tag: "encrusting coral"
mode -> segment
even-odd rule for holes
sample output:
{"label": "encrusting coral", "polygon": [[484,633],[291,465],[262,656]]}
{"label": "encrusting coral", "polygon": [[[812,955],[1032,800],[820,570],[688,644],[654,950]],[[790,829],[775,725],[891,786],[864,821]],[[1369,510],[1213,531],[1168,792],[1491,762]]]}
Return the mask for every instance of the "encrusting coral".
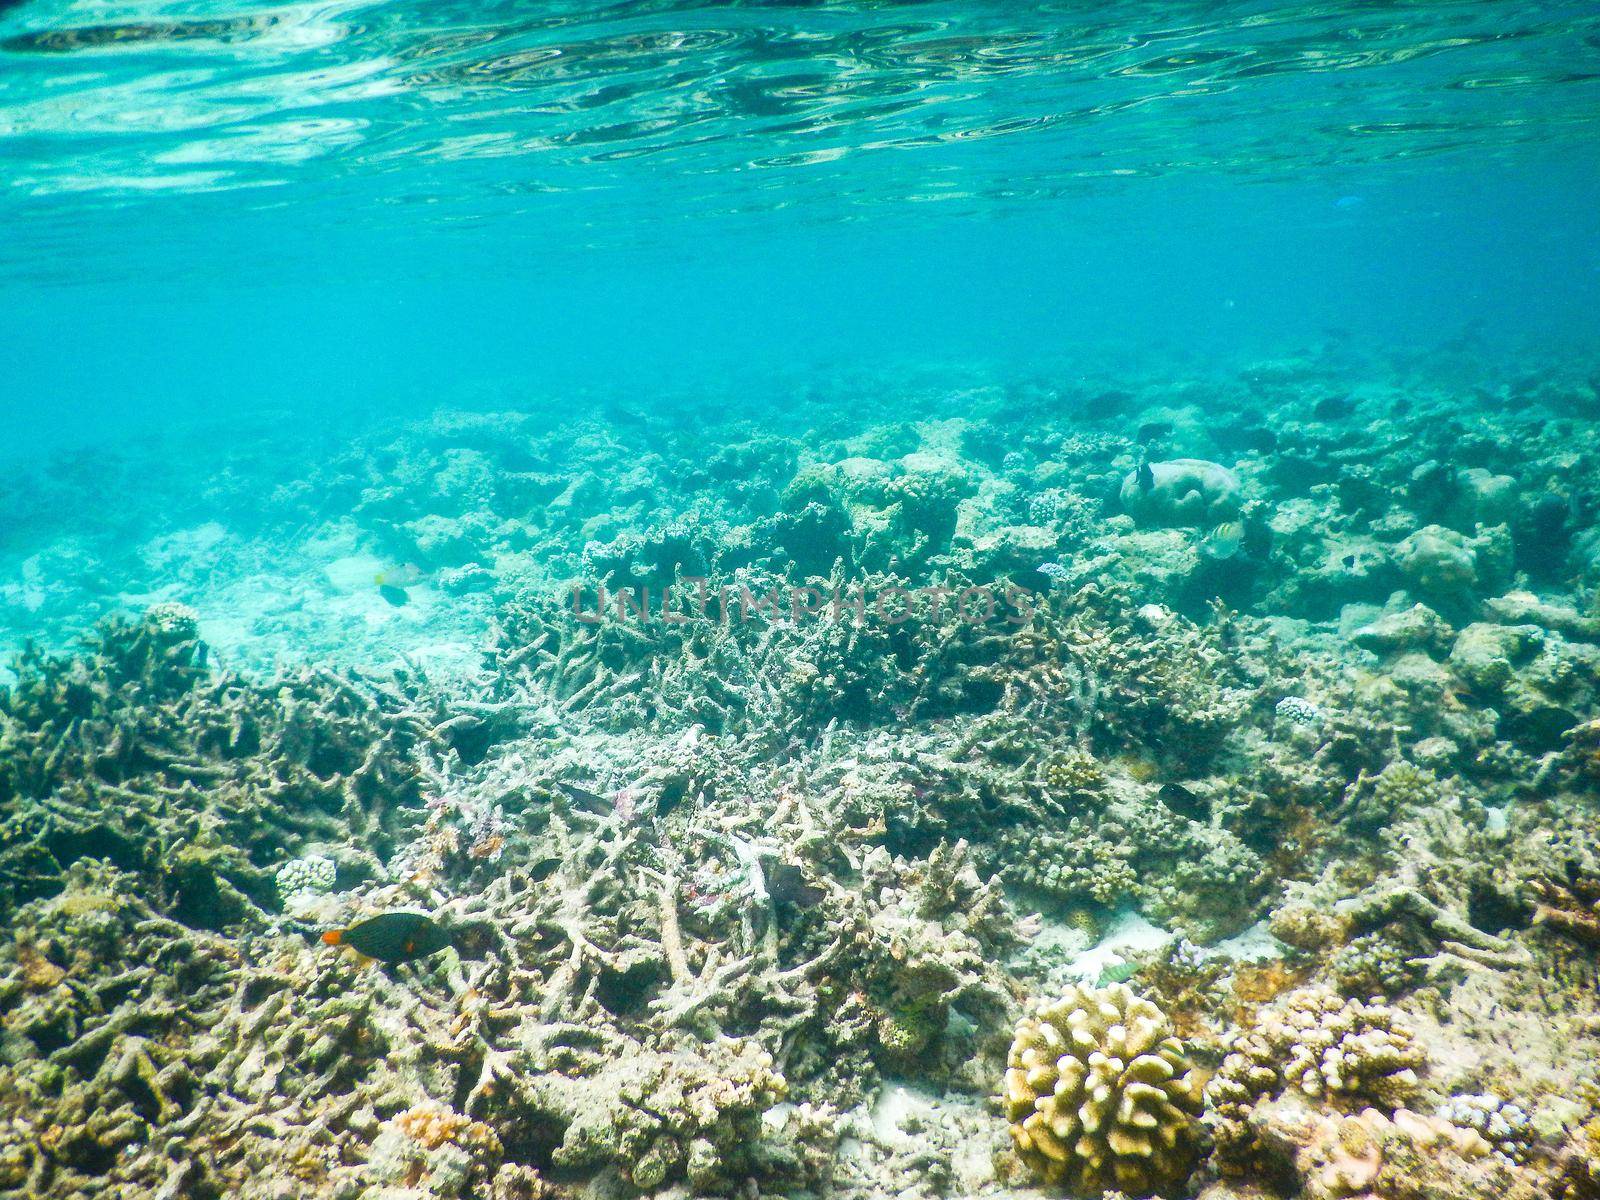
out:
{"label": "encrusting coral", "polygon": [[1388,1111],[1398,1107],[1417,1090],[1425,1056],[1404,1018],[1390,1006],[1347,999],[1328,989],[1312,987],[1289,993],[1260,1014],[1254,1026],[1235,1038],[1205,1090],[1206,1122],[1225,1161],[1237,1162],[1255,1146],[1249,1115],[1259,1101],[1287,1092],[1344,1108],[1375,1103]]}
{"label": "encrusting coral", "polygon": [[1518,1174],[1475,1130],[1401,1108],[1389,1114],[1370,1107],[1347,1115],[1321,1112],[1294,1097],[1261,1105],[1251,1117],[1252,1133],[1264,1151],[1295,1184],[1294,1194],[1309,1200],[1444,1200],[1537,1200],[1544,1193],[1534,1181]]}
{"label": "encrusting coral", "polygon": [[1240,505],[1240,482],[1234,472],[1217,463],[1190,458],[1150,463],[1144,469],[1132,472],[1122,484],[1120,494],[1123,506],[1134,517],[1144,522],[1181,525],[1194,525],[1219,522],[1235,515]]}
{"label": "encrusting coral", "polygon": [[1019,1026],[1008,1056],[1002,1099],[1019,1154],[1047,1183],[1063,1185],[1078,1196],[1113,1189],[1142,1196],[1181,1186],[1195,1165],[1195,1118],[1200,1108],[1200,1086],[1164,1013],[1122,984],[1105,988],[1073,987],[1059,999],[1039,1005]]}

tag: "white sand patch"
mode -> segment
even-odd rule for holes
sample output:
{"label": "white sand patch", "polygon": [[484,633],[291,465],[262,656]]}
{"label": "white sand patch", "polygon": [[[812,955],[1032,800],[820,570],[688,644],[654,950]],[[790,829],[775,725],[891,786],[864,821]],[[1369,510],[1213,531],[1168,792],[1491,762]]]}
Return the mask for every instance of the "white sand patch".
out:
{"label": "white sand patch", "polygon": [[143,544],[138,551],[140,558],[153,571],[163,572],[195,564],[206,564],[215,559],[219,548],[229,537],[227,529],[218,522],[210,522],[194,527],[156,536]]}
{"label": "white sand patch", "polygon": [[482,666],[483,658],[482,648],[474,643],[462,641],[442,641],[405,648],[406,658],[429,673],[457,677],[469,677]]}
{"label": "white sand patch", "polygon": [[376,595],[376,577],[384,570],[386,565],[383,560],[368,554],[353,554],[335,559],[324,567],[323,571],[328,581],[336,591],[343,593],[367,592]]}
{"label": "white sand patch", "polygon": [[1202,951],[1202,958],[1225,957],[1235,962],[1253,963],[1281,959],[1287,954],[1289,948],[1270,933],[1267,922],[1263,920],[1236,935]]}
{"label": "white sand patch", "polygon": [[872,1132],[879,1141],[889,1145],[899,1142],[909,1143],[912,1135],[908,1127],[913,1128],[933,1117],[939,1105],[939,1096],[916,1086],[900,1083],[886,1083],[869,1109],[867,1114]]}
{"label": "white sand patch", "polygon": [[1160,951],[1177,939],[1177,935],[1152,924],[1136,911],[1128,910],[1119,913],[1114,917],[1101,940],[1089,950],[1074,957],[1063,973],[1066,978],[1095,982],[1110,968],[1125,963],[1130,956],[1148,951]]}

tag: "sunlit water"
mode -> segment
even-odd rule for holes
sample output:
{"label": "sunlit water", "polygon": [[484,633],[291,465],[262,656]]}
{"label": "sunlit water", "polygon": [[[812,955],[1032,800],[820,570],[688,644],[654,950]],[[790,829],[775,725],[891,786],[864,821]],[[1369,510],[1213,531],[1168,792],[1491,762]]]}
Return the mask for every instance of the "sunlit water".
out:
{"label": "sunlit water", "polygon": [[[1525,346],[1593,348],[1600,327],[1600,11],[1591,3],[1194,4],[808,3],[337,3],[272,6],[143,0],[0,0],[0,401],[7,452],[35,456],[41,446],[127,440],[203,417],[212,431],[190,447],[196,463],[279,437],[313,456],[365,429],[440,405],[482,404],[568,410],[620,400],[657,409],[709,389],[779,423],[786,395],[857,370],[928,381],[977,363],[996,377],[1068,375],[1087,359],[1141,367],[1176,354],[1198,371],[1336,336],[1422,349],[1467,336],[1510,369]],[[105,498],[63,518],[101,528]],[[111,580],[105,587],[139,594],[148,581]]]}
{"label": "sunlit water", "polygon": [[1424,3],[1315,5],[898,3],[294,4],[0,2],[0,213],[6,368],[21,403],[94,401],[104,391],[181,403],[209,372],[207,393],[359,387],[491,356],[507,366],[580,369],[603,346],[607,372],[666,356],[679,364],[984,347],[1029,356],[1047,335],[1163,337],[1227,344],[1332,324],[1425,337],[1478,315],[1516,332],[1591,334],[1600,268],[1600,12],[1591,4]]}

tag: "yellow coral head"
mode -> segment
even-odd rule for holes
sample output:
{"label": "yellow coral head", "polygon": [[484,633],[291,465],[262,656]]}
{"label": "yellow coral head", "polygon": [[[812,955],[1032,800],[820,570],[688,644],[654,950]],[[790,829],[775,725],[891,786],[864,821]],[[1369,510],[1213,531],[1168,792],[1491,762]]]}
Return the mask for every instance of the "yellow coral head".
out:
{"label": "yellow coral head", "polygon": [[1164,1012],[1120,983],[1101,988],[1075,984],[1060,999],[1038,1005],[1019,1025],[1009,1053],[1001,1097],[1019,1157],[1043,1179],[1084,1197],[1114,1189],[1139,1197],[1177,1190],[1190,1175],[1196,1156],[1195,1129],[1200,1106],[1200,1085]]}

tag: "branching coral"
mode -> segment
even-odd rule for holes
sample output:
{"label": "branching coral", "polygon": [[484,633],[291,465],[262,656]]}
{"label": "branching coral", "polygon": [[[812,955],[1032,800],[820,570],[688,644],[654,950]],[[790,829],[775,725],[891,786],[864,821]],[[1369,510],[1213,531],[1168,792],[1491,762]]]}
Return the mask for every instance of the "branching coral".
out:
{"label": "branching coral", "polygon": [[62,870],[80,857],[104,857],[140,874],[166,910],[186,923],[216,928],[277,903],[272,868],[308,841],[361,837],[380,849],[422,803],[414,756],[431,732],[426,711],[395,691],[369,690],[326,671],[308,671],[268,688],[206,673],[192,623],[158,610],[141,622],[107,624],[87,655],[72,660],[25,655],[15,689],[0,696],[0,911],[59,889]]}

